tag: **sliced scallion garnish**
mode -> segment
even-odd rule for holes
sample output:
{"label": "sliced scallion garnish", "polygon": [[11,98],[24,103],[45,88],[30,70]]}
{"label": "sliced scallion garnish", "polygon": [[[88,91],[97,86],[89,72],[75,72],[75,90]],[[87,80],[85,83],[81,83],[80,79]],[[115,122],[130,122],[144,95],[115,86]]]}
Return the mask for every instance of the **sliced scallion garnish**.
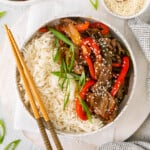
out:
{"label": "sliced scallion garnish", "polygon": [[66,106],[68,103],[70,95],[70,79],[68,79],[66,83],[66,91],[65,96],[63,109],[65,110]]}
{"label": "sliced scallion garnish", "polygon": [[17,147],[21,140],[19,139],[14,141],[13,141],[8,144],[4,149],[5,150],[15,150],[16,146]]}
{"label": "sliced scallion garnish", "polygon": [[59,85],[62,91],[64,89],[65,85],[65,84],[67,80],[68,79],[64,78],[60,80]]}
{"label": "sliced scallion garnish", "polygon": [[92,117],[88,107],[85,101],[81,99],[81,98],[78,94],[78,98],[83,109],[85,111],[89,121],[92,123]]}
{"label": "sliced scallion garnish", "polygon": [[62,76],[61,77],[62,80],[64,78],[69,79],[73,79],[78,81],[80,78],[80,76],[78,75],[73,75],[73,73],[68,73],[65,75],[63,75],[61,76],[62,73],[59,71],[50,72],[52,73],[52,74],[58,77]]}
{"label": "sliced scallion garnish", "polygon": [[5,129],[5,125],[3,121],[4,120],[0,120],[0,145],[3,141],[5,136],[6,130]]}
{"label": "sliced scallion garnish", "polygon": [[63,58],[62,62],[62,66],[61,64],[62,70],[64,73],[67,73],[67,68],[66,63]]}
{"label": "sliced scallion garnish", "polygon": [[69,74],[72,75],[75,81],[76,80],[80,80],[80,76],[72,72],[72,73]]}
{"label": "sliced scallion garnish", "polygon": [[54,62],[58,61],[59,57],[60,57],[59,52],[60,44],[59,46],[59,41],[56,37],[56,39],[54,44],[56,48],[55,52],[56,51],[54,56],[53,59]]}
{"label": "sliced scallion garnish", "polygon": [[59,71],[50,72],[52,73],[52,74],[58,77],[62,76],[61,75],[61,72]]}
{"label": "sliced scallion garnish", "polygon": [[65,35],[58,31],[54,29],[49,27],[49,29],[57,38],[61,40],[65,43],[71,46],[74,44],[65,36]]}
{"label": "sliced scallion garnish", "polygon": [[0,18],[4,16],[6,13],[6,11],[2,11],[1,13],[0,11]]}
{"label": "sliced scallion garnish", "polygon": [[90,0],[90,2],[96,11],[98,8],[99,0]]}
{"label": "sliced scallion garnish", "polygon": [[71,72],[72,69],[74,64],[74,45],[65,35],[58,31],[54,29],[49,27],[49,29],[56,37],[57,38],[61,40],[65,43],[70,46],[69,50],[72,52],[72,56],[71,57],[70,62],[69,64],[68,62],[69,66],[67,66],[69,72]]}
{"label": "sliced scallion garnish", "polygon": [[82,89],[83,85],[84,86],[86,78],[85,73],[84,71],[83,71],[80,77],[78,84],[80,89]]}
{"label": "sliced scallion garnish", "polygon": [[63,109],[65,110],[66,107],[68,103],[70,95],[70,93],[66,93],[65,96]]}

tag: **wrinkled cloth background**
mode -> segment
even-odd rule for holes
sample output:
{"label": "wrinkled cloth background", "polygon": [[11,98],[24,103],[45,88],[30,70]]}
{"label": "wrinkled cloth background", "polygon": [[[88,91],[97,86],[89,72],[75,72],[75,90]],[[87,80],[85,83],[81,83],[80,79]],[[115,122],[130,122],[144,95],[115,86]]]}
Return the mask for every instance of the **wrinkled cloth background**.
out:
{"label": "wrinkled cloth background", "polygon": [[[150,150],[150,114],[138,131],[125,142],[108,143],[103,145],[98,149],[101,150]],[[142,50],[146,57],[149,63],[150,61],[150,24],[148,24],[149,22],[150,20],[147,21],[148,23],[146,23],[139,18],[135,18],[135,19],[130,20],[129,19],[128,24],[134,34],[140,45],[142,49]],[[150,75],[148,78],[148,86],[150,90],[150,82],[149,84]]]}

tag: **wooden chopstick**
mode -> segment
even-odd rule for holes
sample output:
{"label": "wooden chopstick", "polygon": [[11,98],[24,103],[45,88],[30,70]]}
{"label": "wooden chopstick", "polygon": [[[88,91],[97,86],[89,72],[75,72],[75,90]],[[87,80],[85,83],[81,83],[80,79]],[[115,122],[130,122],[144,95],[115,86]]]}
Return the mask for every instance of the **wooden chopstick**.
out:
{"label": "wooden chopstick", "polygon": [[[48,149],[52,150],[52,148],[50,144],[49,140],[44,127],[43,122],[40,121],[42,121],[37,108],[35,103],[34,100],[33,96],[29,88],[29,85],[24,73],[23,70],[21,63],[17,56],[16,52],[14,50],[14,44],[13,46],[12,41],[10,41],[11,43],[12,48],[14,55],[15,56],[18,68],[19,71],[23,81],[24,87],[27,93],[27,94],[29,97],[30,104],[33,111],[34,116],[38,124],[39,129],[45,144],[47,150],[50,150]],[[8,34],[8,29],[6,25],[5,27],[7,31]],[[8,36],[10,36],[9,33]]]}
{"label": "wooden chopstick", "polygon": [[[39,106],[42,114],[46,123],[47,123],[48,128],[54,141],[55,145],[58,150],[62,150],[63,149],[56,133],[50,119],[43,103],[41,99],[37,89],[34,83],[32,76],[31,76],[29,71],[19,50],[19,49],[10,29],[8,29],[7,25],[5,25],[5,29],[7,33],[10,43],[12,47],[13,55],[14,53],[15,58],[18,68],[19,71],[24,83],[25,89],[30,99],[31,108],[32,108],[34,115],[35,119],[36,119],[40,129],[43,139],[47,149],[49,150],[52,149],[50,143],[49,141],[48,143],[48,137],[45,130],[43,129],[45,129],[40,116],[33,97],[34,94],[35,99],[36,99]],[[32,94],[31,92],[32,90]]]}

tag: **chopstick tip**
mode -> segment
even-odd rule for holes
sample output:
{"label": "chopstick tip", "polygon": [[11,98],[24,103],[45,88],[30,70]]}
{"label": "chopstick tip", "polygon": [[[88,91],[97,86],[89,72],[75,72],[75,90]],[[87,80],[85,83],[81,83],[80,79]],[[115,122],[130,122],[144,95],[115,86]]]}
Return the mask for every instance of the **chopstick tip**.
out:
{"label": "chopstick tip", "polygon": [[8,28],[7,24],[4,24],[4,27],[7,32]]}

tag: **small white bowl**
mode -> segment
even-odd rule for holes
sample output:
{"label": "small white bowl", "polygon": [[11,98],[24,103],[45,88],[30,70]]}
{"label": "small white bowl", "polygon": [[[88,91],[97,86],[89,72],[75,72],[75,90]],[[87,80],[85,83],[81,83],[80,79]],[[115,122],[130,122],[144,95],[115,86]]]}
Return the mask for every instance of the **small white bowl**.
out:
{"label": "small white bowl", "polygon": [[109,9],[105,2],[105,0],[102,0],[103,5],[107,12],[112,15],[119,18],[124,19],[129,19],[134,18],[140,15],[145,12],[145,11],[148,7],[149,5],[150,7],[150,0],[145,0],[145,4],[144,5],[141,9],[142,10],[140,10],[136,13],[133,15],[126,16],[120,15],[114,12],[111,12],[113,11]]}

